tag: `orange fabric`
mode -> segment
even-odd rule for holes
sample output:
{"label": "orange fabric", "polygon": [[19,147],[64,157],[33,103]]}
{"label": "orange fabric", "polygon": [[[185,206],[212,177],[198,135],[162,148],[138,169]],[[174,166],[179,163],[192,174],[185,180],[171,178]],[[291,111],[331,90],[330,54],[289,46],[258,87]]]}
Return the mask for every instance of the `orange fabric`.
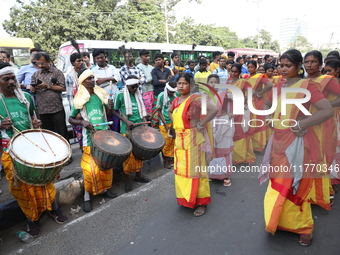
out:
{"label": "orange fabric", "polygon": [[[254,153],[252,136],[254,135],[254,129],[250,127],[246,133],[243,132],[242,125],[244,124],[235,124],[235,131],[233,139],[234,145],[232,157],[233,161],[232,163],[233,165],[241,163],[251,163],[256,162],[256,157]],[[251,86],[246,80],[240,79],[232,85],[237,87],[242,91],[245,96],[247,95],[247,88]],[[234,115],[233,119],[233,123],[241,123],[244,115]],[[250,119],[253,119],[253,114],[250,114]],[[245,125],[249,125],[246,122]]]}
{"label": "orange fabric", "polygon": [[[267,125],[261,125],[266,122],[265,121],[265,117],[262,115],[258,115],[252,114],[252,119],[256,119],[260,121],[254,121],[250,124],[257,127],[252,128],[254,129],[254,134],[252,137],[253,146],[253,150],[256,151],[262,152],[265,148],[267,140],[267,135],[266,128],[267,130]],[[262,74],[255,74],[255,75],[248,78],[248,81],[251,85],[253,89],[257,91],[262,90],[263,83],[259,86],[265,76]],[[265,97],[259,98],[255,95],[252,99],[254,108],[258,110],[262,110],[265,102]]]}
{"label": "orange fabric", "polygon": [[[278,105],[273,118],[281,121],[274,121],[274,129],[273,146],[271,152],[271,166],[284,167],[290,170],[288,172],[280,171],[276,173],[270,173],[271,181],[265,196],[265,210],[266,230],[274,234],[277,229],[289,231],[301,234],[310,234],[313,230],[313,222],[310,205],[310,193],[313,186],[313,181],[314,173],[311,172],[311,168],[305,168],[309,164],[319,164],[321,161],[321,156],[318,141],[312,127],[308,128],[308,132],[304,136],[304,165],[301,170],[299,166],[290,166],[285,151],[296,137],[290,129],[282,125],[282,121],[285,120],[284,124],[289,125],[288,119],[296,119],[299,113],[299,109],[294,105],[286,105],[287,115],[281,115],[281,98],[279,95],[278,100]],[[290,171],[295,171],[303,171],[303,177],[300,181],[300,184],[296,194],[292,193],[292,184],[293,180]],[[301,80],[290,87],[304,88],[307,89],[310,80]],[[287,93],[287,98],[300,98],[305,95],[296,93]]]}
{"label": "orange fabric", "polygon": [[[127,159],[123,164],[123,169],[124,173],[128,175],[129,174],[133,172],[140,172],[142,167],[143,167],[143,161],[139,160],[135,158],[132,151]],[[125,136],[127,135],[125,134],[121,134]]]}
{"label": "orange fabric", "polygon": [[[318,174],[317,178],[313,179],[313,186],[311,192],[311,202],[318,205],[323,208],[327,210],[331,210],[330,203],[330,197],[332,189],[330,181],[329,173],[330,172],[326,170],[329,169],[335,156],[336,149],[338,137],[338,129],[337,125],[338,119],[337,120],[338,114],[337,108],[335,108],[334,115],[333,117],[322,123],[313,127],[313,129],[316,134],[320,144],[320,148],[322,156],[322,161],[319,163],[328,167],[321,170]],[[326,75],[322,75],[314,80],[319,90],[325,95],[327,95],[327,100],[331,102],[339,96],[332,93],[326,89],[329,82],[333,80],[331,76]],[[312,104],[309,110],[312,114],[318,111]]]}
{"label": "orange fabric", "polygon": [[[162,134],[165,140],[165,145],[163,149],[162,150],[163,155],[167,157],[174,157],[174,143],[175,139],[171,138],[168,137],[168,132],[167,134],[166,129],[164,125],[160,125],[159,128],[160,133]],[[167,124],[169,128],[173,126],[173,123]]]}
{"label": "orange fabric", "polygon": [[108,189],[112,188],[113,173],[113,169],[105,170],[105,171],[100,169],[93,159],[90,153],[90,146],[84,146],[83,149],[83,155],[81,161],[81,166],[84,177],[84,186],[85,190],[89,193],[92,193],[93,195],[97,195]]}
{"label": "orange fabric", "polygon": [[52,210],[52,204],[54,200],[56,195],[56,191],[55,187],[53,183],[43,186],[35,186],[29,185],[24,183],[19,180],[17,182],[17,186],[14,186],[14,178],[11,158],[7,152],[3,152],[2,157],[2,164],[6,173],[6,177],[9,182],[9,188],[11,193],[17,201],[19,205],[25,216],[33,221],[37,221],[45,210]]}

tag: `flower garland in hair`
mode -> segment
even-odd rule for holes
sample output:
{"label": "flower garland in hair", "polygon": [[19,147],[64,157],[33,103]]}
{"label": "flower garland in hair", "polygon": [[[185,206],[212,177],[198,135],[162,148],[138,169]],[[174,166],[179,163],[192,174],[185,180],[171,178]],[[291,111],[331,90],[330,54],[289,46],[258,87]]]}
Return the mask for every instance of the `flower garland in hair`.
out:
{"label": "flower garland in hair", "polygon": [[216,90],[216,89],[209,85],[204,83],[198,82],[198,86],[199,90],[204,92],[208,94],[212,99],[214,102],[215,104],[216,102],[215,96],[216,96],[222,106],[222,101],[219,95]]}

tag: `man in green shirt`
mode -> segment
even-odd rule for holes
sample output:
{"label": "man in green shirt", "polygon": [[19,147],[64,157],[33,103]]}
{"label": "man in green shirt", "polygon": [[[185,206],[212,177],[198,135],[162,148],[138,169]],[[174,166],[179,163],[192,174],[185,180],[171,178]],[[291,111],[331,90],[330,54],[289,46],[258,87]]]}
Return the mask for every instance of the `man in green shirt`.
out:
{"label": "man in green shirt", "polygon": [[1,158],[6,175],[6,177],[9,182],[9,188],[11,193],[17,201],[20,207],[27,219],[27,232],[34,236],[39,235],[40,231],[35,222],[39,219],[42,213],[47,209],[50,215],[57,223],[62,224],[67,221],[67,217],[63,215],[55,200],[56,190],[53,182],[43,186],[35,186],[27,184],[17,179],[14,173],[11,158],[7,151],[8,144],[9,140],[13,137],[14,133],[13,127],[20,131],[41,127],[41,121],[34,116],[35,107],[30,95],[22,92],[15,76],[14,70],[9,63],[0,63],[0,88],[1,92],[0,97],[0,131],[3,147],[3,154]]}
{"label": "man in green shirt", "polygon": [[[162,114],[166,123],[161,122],[160,120],[159,130],[160,132],[163,136],[165,140],[165,145],[162,150],[164,167],[168,169],[171,169],[171,164],[173,163],[174,151],[174,139],[173,137],[169,137],[167,130],[168,129],[172,128],[173,123],[172,122],[171,118],[169,116],[169,109],[172,103],[176,96],[175,93],[177,90],[177,83],[174,81],[170,81],[172,82],[167,83],[165,87],[164,91],[159,94],[156,107],[160,108]],[[168,127],[167,129],[165,126],[166,124]]]}
{"label": "man in green shirt", "polygon": [[[137,76],[131,75],[127,77],[126,83],[124,88],[116,94],[114,108],[115,111],[120,111],[122,115],[121,130],[121,134],[126,135],[127,128],[133,129],[135,123],[140,123],[144,120],[147,113],[143,102],[142,97],[139,91],[139,82]],[[131,153],[128,159],[124,162],[123,166],[123,170],[125,174],[125,192],[128,192],[132,190],[132,186],[130,180],[129,174],[132,172],[136,172],[135,176],[134,181],[139,182],[147,182],[151,181],[147,178],[142,176],[141,169],[143,165],[143,161],[136,159],[132,153]]]}
{"label": "man in green shirt", "polygon": [[[85,69],[79,76],[79,89],[74,99],[74,104],[69,119],[69,123],[73,125],[81,125],[83,128],[82,132],[83,136],[83,154],[81,162],[81,166],[84,177],[84,187],[85,191],[83,209],[86,213],[92,211],[92,206],[90,198],[90,192],[94,195],[102,195],[111,198],[115,198],[117,195],[108,190],[112,187],[113,169],[102,171],[92,158],[91,151],[91,132],[94,130],[106,130],[108,126],[95,126],[93,125],[107,122],[106,114],[110,116],[112,113],[113,101],[108,99],[108,94],[104,89],[98,86],[95,86],[95,80],[93,72],[89,69]],[[83,120],[76,119],[76,117],[80,113]]]}

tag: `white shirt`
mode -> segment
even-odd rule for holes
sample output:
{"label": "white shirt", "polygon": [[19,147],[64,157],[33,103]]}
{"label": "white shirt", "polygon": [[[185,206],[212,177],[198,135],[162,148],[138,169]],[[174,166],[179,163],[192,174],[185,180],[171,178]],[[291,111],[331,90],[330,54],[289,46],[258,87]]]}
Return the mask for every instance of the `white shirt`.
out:
{"label": "white shirt", "polygon": [[[98,78],[103,78],[114,77],[117,82],[120,82],[121,80],[120,74],[118,69],[111,65],[109,65],[107,64],[105,68],[100,67],[97,65],[91,68],[91,69],[95,76],[95,80],[96,84],[97,85],[106,90],[110,96],[110,90],[109,81],[103,83],[99,85],[97,83]],[[118,90],[117,83],[113,83],[112,89],[113,95],[114,97],[115,92]]]}

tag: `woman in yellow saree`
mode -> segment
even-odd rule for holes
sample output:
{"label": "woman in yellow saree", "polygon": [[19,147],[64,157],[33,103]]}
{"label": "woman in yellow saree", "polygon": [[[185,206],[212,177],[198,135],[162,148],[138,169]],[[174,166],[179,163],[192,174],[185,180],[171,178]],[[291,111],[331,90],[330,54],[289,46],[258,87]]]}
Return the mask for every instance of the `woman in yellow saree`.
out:
{"label": "woman in yellow saree", "polygon": [[[301,67],[303,59],[301,53],[297,50],[292,49],[284,53],[280,59],[281,63],[280,66],[281,74],[285,80],[275,85],[278,90],[278,103],[272,119],[268,118],[267,123],[273,124],[274,131],[272,141],[269,141],[264,159],[264,166],[267,156],[269,163],[269,174],[270,180],[267,191],[264,198],[264,213],[266,226],[266,230],[273,234],[278,230],[283,230],[293,232],[300,235],[299,243],[304,246],[309,246],[312,242],[314,224],[312,216],[310,201],[311,191],[314,175],[312,169],[312,164],[320,165],[321,159],[321,155],[318,142],[312,126],[317,125],[332,117],[334,112],[332,107],[315,85],[311,80],[303,80],[299,77],[298,73]],[[281,103],[283,99],[281,96],[281,90],[286,87],[307,89],[311,94],[311,98],[309,102],[303,105],[307,110],[312,103],[318,111],[307,117],[304,115],[296,105],[287,104],[285,109],[281,109]],[[286,98],[293,99],[301,99],[305,97],[305,93],[292,92],[286,93]],[[265,103],[264,108],[266,110],[271,108],[274,95],[270,93]],[[286,115],[282,112],[286,109]]]}
{"label": "woman in yellow saree", "polygon": [[[331,186],[330,175],[328,170],[330,170],[335,156],[336,149],[338,138],[338,129],[337,125],[338,121],[338,106],[340,106],[340,87],[337,80],[333,76],[327,75],[321,75],[320,71],[322,67],[322,53],[316,50],[314,50],[307,53],[304,58],[304,66],[309,78],[316,82],[320,91],[331,104],[334,109],[334,116],[326,121],[313,127],[320,143],[320,148],[322,156],[322,163],[327,165],[326,171],[320,171],[318,178],[314,178],[313,186],[311,192],[312,196],[311,197],[312,202],[330,211],[330,206],[334,199],[334,192]],[[314,106],[311,106],[310,111],[313,115],[317,110]]]}
{"label": "woman in yellow saree", "polygon": [[[210,202],[210,191],[207,167],[205,153],[203,150],[203,145],[206,140],[204,133],[209,126],[209,122],[214,118],[218,111],[216,107],[207,102],[207,115],[201,116],[202,107],[201,96],[193,93],[195,86],[194,81],[190,73],[183,73],[179,75],[177,82],[177,89],[181,96],[174,99],[169,111],[173,121],[173,127],[176,132],[176,136],[174,148],[174,163],[175,181],[176,195],[178,204],[186,207],[193,208],[198,205],[194,213],[196,217],[202,216],[206,212],[206,207]],[[211,128],[209,133],[207,133],[208,140],[212,137]]]}

